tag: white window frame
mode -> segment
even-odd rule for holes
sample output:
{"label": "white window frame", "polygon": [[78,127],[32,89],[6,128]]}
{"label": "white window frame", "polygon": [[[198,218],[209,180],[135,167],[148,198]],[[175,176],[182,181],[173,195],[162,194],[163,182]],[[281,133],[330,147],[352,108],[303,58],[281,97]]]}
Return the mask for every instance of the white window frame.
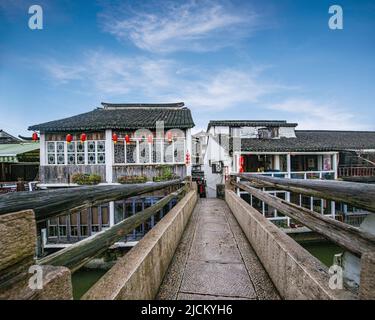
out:
{"label": "white window frame", "polygon": [[[45,165],[50,166],[58,166],[75,165],[79,166],[88,165],[105,165],[108,160],[106,159],[105,154],[105,150],[102,152],[98,152],[98,143],[102,142],[105,148],[105,140],[92,140],[84,141],[84,163],[80,164],[77,163],[77,150],[76,143],[80,141],[73,141],[70,143],[74,143],[75,147],[74,149],[75,163],[70,165],[68,162],[68,154],[71,152],[68,152],[68,143],[65,141],[57,141],[50,140],[46,141],[44,147],[46,152],[45,153],[46,160]],[[88,142],[95,142],[95,163],[89,164],[88,161]],[[64,143],[64,164],[57,164],[57,143],[62,143],[60,142]],[[48,156],[53,153],[48,151],[48,143],[54,143],[54,152],[55,160],[53,164],[49,163]],[[98,163],[98,154],[104,154],[104,163]]]}
{"label": "white window frame", "polygon": [[[132,142],[136,142],[136,161],[133,163],[127,163],[127,146],[126,142],[124,138],[120,138],[117,143],[122,143],[124,146],[124,162],[115,162],[115,148],[113,148],[113,165],[117,166],[154,165],[159,165],[163,164],[172,165],[181,165],[185,164],[185,158],[187,147],[187,141],[185,137],[179,137],[172,140],[172,162],[165,161],[164,154],[165,156],[165,142],[169,140],[162,138],[153,138],[152,143],[148,143],[147,138],[146,140],[138,138],[131,138],[130,141]],[[183,141],[184,148],[183,153],[183,157],[182,161],[178,162],[175,161],[175,154],[174,156],[175,148],[175,140]],[[140,143],[145,141],[148,145],[149,149],[149,162],[140,162]],[[160,142],[160,149],[161,147],[160,157],[161,161],[157,162],[153,162],[153,154],[155,143],[155,141]]]}

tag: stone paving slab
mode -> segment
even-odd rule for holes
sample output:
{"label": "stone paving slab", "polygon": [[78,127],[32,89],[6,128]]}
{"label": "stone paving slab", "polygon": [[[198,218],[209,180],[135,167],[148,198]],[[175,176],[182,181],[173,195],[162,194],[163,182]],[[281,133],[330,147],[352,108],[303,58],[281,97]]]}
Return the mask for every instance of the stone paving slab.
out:
{"label": "stone paving slab", "polygon": [[211,295],[250,298],[256,298],[256,294],[246,269],[244,265],[240,263],[222,263],[212,262],[190,261],[186,266],[185,273],[180,290],[180,292]]}
{"label": "stone paving slab", "polygon": [[220,296],[210,295],[192,294],[186,293],[179,293],[177,299],[178,300],[253,300],[251,299],[236,297]]}
{"label": "stone paving slab", "polygon": [[238,250],[234,239],[231,234],[227,233],[222,234],[217,232],[210,231],[206,231],[203,235],[195,238],[191,249],[195,254],[190,258],[199,261],[214,261],[224,263],[236,262],[237,263],[242,263],[241,257],[238,253]]}
{"label": "stone paving slab", "polygon": [[196,300],[205,299],[209,300],[232,299],[279,299],[279,295],[268,276],[229,208],[223,200],[215,199],[200,199],[192,215],[166,275],[160,289],[157,299],[177,299]]}

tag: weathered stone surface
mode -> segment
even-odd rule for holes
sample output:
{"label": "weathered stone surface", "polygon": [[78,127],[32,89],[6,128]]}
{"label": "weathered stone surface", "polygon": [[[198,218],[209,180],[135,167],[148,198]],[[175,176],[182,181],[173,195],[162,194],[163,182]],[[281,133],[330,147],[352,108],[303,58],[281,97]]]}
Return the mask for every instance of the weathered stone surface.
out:
{"label": "weathered stone surface", "polygon": [[29,299],[33,297],[35,293],[24,289],[27,287],[28,271],[29,267],[34,263],[34,257],[36,245],[36,226],[34,214],[33,210],[27,210],[6,214],[0,216],[0,299]]}
{"label": "weathered stone surface", "polygon": [[370,252],[364,254],[361,258],[361,263],[360,286],[360,290],[359,294],[361,299],[371,300],[375,300],[375,252]]}
{"label": "weathered stone surface", "polygon": [[184,278],[181,287],[180,292],[199,294],[234,297],[245,298],[256,298],[255,292],[246,269],[242,263],[225,263],[198,261],[191,260],[186,266]]}
{"label": "weathered stone surface", "polygon": [[177,299],[178,300],[253,300],[251,299],[239,297],[218,296],[210,295],[190,294],[185,293],[179,293]]}
{"label": "weathered stone surface", "polygon": [[34,256],[36,245],[36,226],[34,214],[33,210],[27,210],[18,212],[0,215],[0,260],[0,272],[6,269],[10,266],[13,266],[20,263],[26,259]]}
{"label": "weathered stone surface", "polygon": [[143,239],[126,255],[122,258],[84,295],[83,299],[106,299],[110,300],[119,299],[154,299],[183,233],[184,229],[195,206],[197,199],[197,193],[193,190],[188,193],[155,227],[147,233]]}
{"label": "weathered stone surface", "polygon": [[279,300],[280,297],[278,292],[257,256],[247,239],[244,233],[231,212],[228,212],[226,215],[237,244],[238,248],[240,252],[246,268],[250,277],[252,283],[256,292],[257,298],[260,300]]}
{"label": "weathered stone surface", "polygon": [[184,269],[188,259],[193,237],[196,231],[198,216],[199,218],[199,207],[201,206],[201,202],[199,201],[196,206],[191,216],[179,243],[164,279],[162,284],[159,289],[156,299],[161,300],[173,300],[177,299],[177,297],[184,273]]}
{"label": "weathered stone surface", "polygon": [[356,299],[355,295],[346,290],[333,290],[329,288],[329,276],[327,268],[297,243],[280,230],[247,203],[236,195],[233,191],[227,190],[225,198],[235,217],[255,251],[256,253],[280,294],[285,299]]}
{"label": "weathered stone surface", "polygon": [[[207,299],[211,300],[230,299],[278,299],[278,294],[256,256],[254,251],[243,245],[243,241],[249,245],[238,224],[224,201],[217,199],[200,199],[195,209],[190,222],[186,230],[158,294],[158,299]],[[254,285],[253,279],[259,279]]]}
{"label": "weathered stone surface", "polygon": [[69,269],[65,267],[47,266],[41,266],[43,273],[43,288],[40,290],[36,290],[38,300],[73,300],[73,295],[71,277],[71,273]]}
{"label": "weathered stone surface", "polygon": [[29,268],[35,264],[34,259],[36,244],[36,226],[34,212],[31,210],[17,212],[6,214],[0,216],[0,292],[0,299],[18,300],[33,299],[72,299],[72,292],[71,277],[69,269],[61,267],[43,266],[39,266],[42,273],[43,284],[42,289],[34,289],[29,287],[29,280],[35,275]]}

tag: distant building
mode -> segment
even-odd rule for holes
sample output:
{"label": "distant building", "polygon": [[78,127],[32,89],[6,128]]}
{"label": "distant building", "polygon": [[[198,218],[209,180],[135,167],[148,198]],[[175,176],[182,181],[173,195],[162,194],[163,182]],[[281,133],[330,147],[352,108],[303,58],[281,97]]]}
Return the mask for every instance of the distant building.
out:
{"label": "distant building", "polygon": [[25,141],[15,137],[0,129],[0,183],[3,183],[0,187],[6,189],[15,188],[14,183],[19,180],[26,181],[33,181],[38,177],[39,161],[39,142],[25,142]]}
{"label": "distant building", "polygon": [[19,139],[0,129],[0,144],[10,144],[19,143],[23,141]]}
{"label": "distant building", "polygon": [[[208,142],[204,158],[204,169],[206,177],[208,196],[216,196],[216,184],[224,183],[226,178],[229,174],[242,172],[289,178],[304,179],[336,179],[353,175],[366,176],[375,176],[375,164],[373,160],[375,156],[375,132],[302,130],[296,130],[297,124],[284,121],[261,121],[257,120],[241,121],[210,121],[207,128]],[[330,215],[334,215],[335,211],[334,203],[320,199],[313,199],[309,197],[300,197],[296,199],[290,193],[274,191],[273,194],[309,208]],[[274,209],[259,203],[260,209],[265,216],[276,219],[286,219],[286,217],[278,216]]]}
{"label": "distant building", "polygon": [[204,163],[204,157],[207,146],[208,134],[204,131],[203,130],[193,135],[192,136],[192,165],[203,165]]}
{"label": "distant building", "polygon": [[190,110],[182,103],[160,104],[118,104],[102,103],[103,107],[92,111],[67,118],[31,126],[29,130],[39,131],[41,146],[40,179],[42,185],[49,186],[66,186],[70,184],[72,175],[76,173],[94,173],[99,175],[104,183],[115,183],[120,177],[145,175],[150,179],[160,174],[160,166],[170,166],[176,176],[184,177],[190,173],[191,167],[190,159],[191,151],[191,129],[194,125]]}

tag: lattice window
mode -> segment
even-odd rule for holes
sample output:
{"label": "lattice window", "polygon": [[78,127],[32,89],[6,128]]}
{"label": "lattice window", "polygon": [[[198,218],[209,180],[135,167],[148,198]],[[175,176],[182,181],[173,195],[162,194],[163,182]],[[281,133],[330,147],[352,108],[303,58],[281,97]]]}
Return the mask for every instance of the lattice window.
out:
{"label": "lattice window", "polygon": [[118,143],[114,144],[114,163],[119,163],[117,164],[125,163],[125,142],[123,141],[119,141]]}
{"label": "lattice window", "polygon": [[69,143],[62,141],[54,142],[56,141],[49,141],[46,143],[47,157],[47,164],[52,165],[62,165],[66,164],[73,165],[83,165],[87,164],[91,165],[98,164],[105,164],[105,141],[89,141],[85,142],[77,141],[73,141]]}
{"label": "lattice window", "polygon": [[132,141],[127,144],[126,145],[126,163],[137,163],[137,145],[136,141]]}

